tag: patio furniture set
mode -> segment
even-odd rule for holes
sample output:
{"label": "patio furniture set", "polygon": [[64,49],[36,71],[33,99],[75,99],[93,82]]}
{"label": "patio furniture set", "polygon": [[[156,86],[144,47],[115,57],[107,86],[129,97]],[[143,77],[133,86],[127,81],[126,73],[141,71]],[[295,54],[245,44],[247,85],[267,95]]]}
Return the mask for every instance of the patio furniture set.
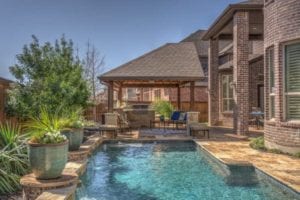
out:
{"label": "patio furniture set", "polygon": [[[180,125],[183,126],[188,129],[188,135],[195,137],[203,136],[209,138],[209,130],[208,125],[196,122],[191,123],[193,124],[187,125],[187,113],[180,111],[174,111],[169,119],[150,120],[150,129],[155,128],[155,125],[158,124],[160,129],[162,124],[163,126],[164,131],[172,125],[171,128],[178,130]],[[129,119],[128,121],[125,113],[106,113],[105,116],[105,124],[99,125],[99,131],[102,137],[104,135],[107,137],[114,139],[116,138],[119,132],[123,133],[124,132],[128,132],[132,133],[132,128],[130,125]]]}
{"label": "patio furniture set", "polygon": [[178,111],[174,111],[169,119],[162,118],[154,120],[150,120],[150,128],[151,130],[154,126],[155,128],[155,124],[158,124],[160,129],[160,125],[162,124],[164,129],[165,130],[167,126],[168,128],[170,125],[170,124],[174,126],[172,127],[178,129],[179,125],[186,125],[187,118],[187,114],[186,112]]}

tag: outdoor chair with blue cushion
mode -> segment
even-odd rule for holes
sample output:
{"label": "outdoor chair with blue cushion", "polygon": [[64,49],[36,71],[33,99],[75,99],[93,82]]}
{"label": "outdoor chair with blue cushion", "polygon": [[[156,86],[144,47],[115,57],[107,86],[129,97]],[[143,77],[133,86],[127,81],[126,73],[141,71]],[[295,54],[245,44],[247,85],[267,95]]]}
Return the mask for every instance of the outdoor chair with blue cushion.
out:
{"label": "outdoor chair with blue cushion", "polygon": [[174,129],[175,127],[175,125],[177,130],[178,128],[178,124],[185,124],[186,122],[186,113],[185,113],[181,111],[174,111],[171,116],[170,118],[171,119],[167,121],[167,124],[173,124]]}
{"label": "outdoor chair with blue cushion", "polygon": [[187,120],[187,113],[186,112],[182,112],[181,111],[180,116],[178,120],[175,120],[176,128],[177,129],[178,129],[178,125],[181,125],[179,124],[184,125],[185,125]]}

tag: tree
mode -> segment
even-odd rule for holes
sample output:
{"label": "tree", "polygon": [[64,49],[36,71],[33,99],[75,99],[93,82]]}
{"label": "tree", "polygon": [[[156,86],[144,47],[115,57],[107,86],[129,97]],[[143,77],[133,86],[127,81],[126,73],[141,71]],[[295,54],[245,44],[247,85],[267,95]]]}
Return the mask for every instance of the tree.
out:
{"label": "tree", "polygon": [[103,72],[104,68],[104,56],[101,56],[97,49],[96,49],[94,45],[91,45],[88,41],[87,46],[86,56],[84,62],[84,71],[85,77],[88,82],[89,87],[91,92],[91,99],[94,105],[93,108],[93,118],[95,122],[96,120],[96,109],[95,105],[97,104],[97,94],[99,94],[102,89],[102,85],[98,79],[97,76],[101,74]]}
{"label": "tree", "polygon": [[7,110],[8,114],[14,115],[25,119],[29,115],[37,115],[40,107],[45,106],[49,109],[54,111],[57,107],[62,105],[65,107],[84,107],[87,105],[89,94],[87,83],[83,76],[83,68],[81,62],[77,56],[74,56],[73,44],[72,40],[68,40],[63,36],[52,45],[51,43],[47,42],[41,46],[36,36],[32,36],[33,41],[28,45],[24,45],[22,54],[17,55],[17,64],[10,67],[10,71],[17,81],[12,88],[8,92]]}

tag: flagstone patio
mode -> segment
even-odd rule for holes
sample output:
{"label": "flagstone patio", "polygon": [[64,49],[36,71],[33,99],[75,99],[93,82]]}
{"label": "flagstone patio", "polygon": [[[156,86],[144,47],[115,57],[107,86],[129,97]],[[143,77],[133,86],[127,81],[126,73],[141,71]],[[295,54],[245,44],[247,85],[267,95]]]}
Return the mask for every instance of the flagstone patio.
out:
{"label": "flagstone patio", "polygon": [[216,158],[223,163],[227,164],[249,164],[253,166],[279,181],[285,185],[289,187],[299,194],[300,192],[300,159],[285,155],[264,152],[252,149],[249,145],[249,141],[196,141],[200,146]]}

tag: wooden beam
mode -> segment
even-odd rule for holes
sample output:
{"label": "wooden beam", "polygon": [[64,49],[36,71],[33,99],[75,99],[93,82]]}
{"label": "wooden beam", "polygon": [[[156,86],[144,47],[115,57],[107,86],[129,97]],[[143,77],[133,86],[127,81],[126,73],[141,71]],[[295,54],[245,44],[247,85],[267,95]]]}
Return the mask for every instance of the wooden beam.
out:
{"label": "wooden beam", "polygon": [[123,84],[122,87],[127,88],[176,88],[178,84]]}
{"label": "wooden beam", "polygon": [[140,101],[143,102],[144,101],[143,94],[144,92],[142,91],[144,91],[142,87],[140,90]]}
{"label": "wooden beam", "polygon": [[113,81],[110,81],[108,84],[108,112],[111,113],[113,112],[113,102],[114,86]]}
{"label": "wooden beam", "polygon": [[181,90],[179,84],[177,87],[177,109],[180,110],[181,110]]}
{"label": "wooden beam", "polygon": [[194,90],[195,88],[195,82],[194,81],[190,83],[190,111],[193,111],[194,110],[195,100]]}
{"label": "wooden beam", "polygon": [[118,100],[121,107],[123,102],[122,99],[123,101],[122,97],[123,95],[122,91],[122,87],[120,87],[118,91]]}
{"label": "wooden beam", "polygon": [[[233,35],[231,34],[221,34],[218,36],[219,40],[233,40]],[[249,36],[249,40],[263,40],[263,35],[261,34],[250,34]]]}

